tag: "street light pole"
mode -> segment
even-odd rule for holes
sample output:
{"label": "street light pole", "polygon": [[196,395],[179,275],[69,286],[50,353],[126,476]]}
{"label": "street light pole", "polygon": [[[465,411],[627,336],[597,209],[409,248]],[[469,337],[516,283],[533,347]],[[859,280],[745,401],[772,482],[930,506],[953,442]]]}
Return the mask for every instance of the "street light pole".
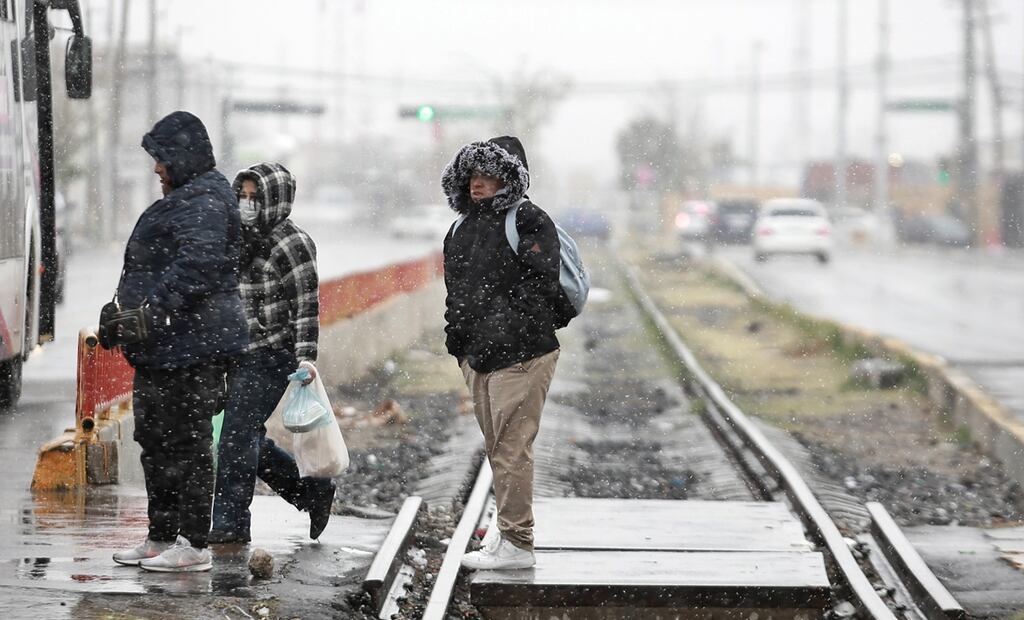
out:
{"label": "street light pole", "polygon": [[750,93],[748,116],[748,142],[749,176],[750,185],[756,187],[759,183],[759,137],[760,87],[760,57],[762,49],[762,42],[758,40],[754,42],[752,49],[752,59]]}
{"label": "street light pole", "polygon": [[837,100],[835,175],[836,189],[835,193],[834,206],[845,206],[847,199],[847,123],[849,99],[849,92],[847,74],[847,24],[848,0],[838,0],[837,12],[838,16],[837,83]]}
{"label": "street light pole", "polygon": [[878,106],[874,194],[874,211],[881,213],[888,207],[889,185],[888,146],[886,107],[888,95],[889,60],[889,0],[879,0],[879,44],[877,64],[878,96]]}
{"label": "street light pole", "polygon": [[974,95],[976,75],[975,48],[974,34],[975,26],[974,0],[962,0],[963,20],[963,93],[959,108],[959,142],[957,162],[957,176],[956,197],[973,235],[977,238],[979,231],[979,216],[977,206],[978,167],[975,128]]}

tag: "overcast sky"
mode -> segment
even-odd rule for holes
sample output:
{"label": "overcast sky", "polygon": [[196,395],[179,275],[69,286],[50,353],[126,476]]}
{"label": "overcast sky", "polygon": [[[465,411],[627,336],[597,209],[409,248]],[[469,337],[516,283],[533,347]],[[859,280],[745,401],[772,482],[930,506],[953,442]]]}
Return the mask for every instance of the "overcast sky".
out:
{"label": "overcast sky", "polygon": [[[795,71],[800,0],[522,0],[512,3],[489,0],[174,0],[161,0],[161,36],[169,39],[181,33],[188,55],[259,64],[319,69],[384,79],[346,81],[342,118],[349,136],[354,131],[401,135],[410,145],[430,140],[423,128],[397,119],[397,105],[418,103],[455,104],[488,101],[494,79],[521,71],[558,73],[576,85],[539,136],[527,136],[527,145],[564,174],[585,171],[602,177],[614,172],[614,135],[633,117],[645,110],[664,114],[670,99],[657,91],[638,87],[671,80],[689,86],[677,90],[676,110],[683,126],[696,117],[705,136],[731,137],[736,151],[745,156],[748,127],[748,86],[754,41],[762,41],[761,68],[766,82],[761,107],[760,155],[764,176],[796,157],[797,107],[793,90],[770,78]],[[952,0],[890,0],[892,57],[894,64],[893,97],[960,95],[961,4]],[[849,0],[849,65],[853,73],[849,139],[851,154],[871,157],[877,104],[870,68],[877,50],[878,0]],[[811,151],[816,157],[830,157],[835,149],[835,94],[830,71],[836,66],[837,0],[810,0],[810,64],[817,76],[810,105]],[[1024,74],[1024,4],[1018,0],[989,0],[994,16],[997,57],[1010,105],[1005,122],[1010,136],[1020,136]],[[892,115],[891,150],[930,159],[950,149],[956,138],[956,123],[951,115]],[[145,1],[132,1],[132,30],[140,41],[145,36]],[[90,3],[98,38],[104,38],[105,1]],[[981,139],[990,138],[987,99],[978,99]],[[701,79],[716,84],[712,90],[694,85]]]}

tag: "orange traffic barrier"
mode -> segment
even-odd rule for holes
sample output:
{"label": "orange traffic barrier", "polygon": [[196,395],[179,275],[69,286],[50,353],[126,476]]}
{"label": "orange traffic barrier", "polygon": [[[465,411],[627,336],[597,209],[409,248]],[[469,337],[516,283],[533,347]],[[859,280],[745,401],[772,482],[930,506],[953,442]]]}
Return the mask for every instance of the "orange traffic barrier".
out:
{"label": "orange traffic barrier", "polygon": [[83,432],[92,432],[96,419],[106,419],[113,407],[126,405],[131,400],[134,371],[119,349],[109,350],[100,347],[92,330],[81,330],[79,340],[77,374],[76,425]]}

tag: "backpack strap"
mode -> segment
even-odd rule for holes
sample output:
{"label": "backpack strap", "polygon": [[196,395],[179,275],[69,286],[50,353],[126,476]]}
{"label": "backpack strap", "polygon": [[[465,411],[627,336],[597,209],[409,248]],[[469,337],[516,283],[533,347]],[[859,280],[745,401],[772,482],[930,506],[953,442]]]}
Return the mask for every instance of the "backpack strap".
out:
{"label": "backpack strap", "polygon": [[[522,197],[518,202],[507,210],[505,221],[505,230],[506,238],[510,246],[514,253],[518,254],[518,246],[520,238],[516,224],[516,215],[519,207],[528,200]],[[453,236],[457,229],[467,218],[467,214],[461,214],[453,224],[447,236]]]}
{"label": "backpack strap", "polygon": [[520,237],[516,224],[516,216],[519,207],[528,200],[522,197],[517,203],[508,209],[505,220],[505,231],[507,240],[513,252],[518,255],[518,248]]}
{"label": "backpack strap", "polygon": [[453,236],[458,227],[464,222],[467,217],[467,214],[461,214],[453,224],[448,234],[449,237]]}

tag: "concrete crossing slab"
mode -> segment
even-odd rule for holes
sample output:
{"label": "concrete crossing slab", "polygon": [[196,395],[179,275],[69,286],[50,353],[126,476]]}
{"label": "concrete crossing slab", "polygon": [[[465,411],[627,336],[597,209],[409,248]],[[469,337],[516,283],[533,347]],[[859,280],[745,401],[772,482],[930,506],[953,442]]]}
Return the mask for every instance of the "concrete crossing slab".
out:
{"label": "concrete crossing slab", "polygon": [[534,506],[535,522],[535,544],[538,549],[704,551],[759,551],[798,552],[810,550],[811,544],[805,539],[802,526],[781,502],[747,502],[597,499],[585,498],[538,498]]}
{"label": "concrete crossing slab", "polygon": [[527,570],[478,571],[471,579],[471,599],[478,607],[495,610],[523,606],[573,610],[608,607],[693,609],[698,608],[742,609],[823,609],[829,604],[830,586],[822,554],[813,551],[799,522],[782,503],[555,498],[539,498],[535,504],[537,565]]}

